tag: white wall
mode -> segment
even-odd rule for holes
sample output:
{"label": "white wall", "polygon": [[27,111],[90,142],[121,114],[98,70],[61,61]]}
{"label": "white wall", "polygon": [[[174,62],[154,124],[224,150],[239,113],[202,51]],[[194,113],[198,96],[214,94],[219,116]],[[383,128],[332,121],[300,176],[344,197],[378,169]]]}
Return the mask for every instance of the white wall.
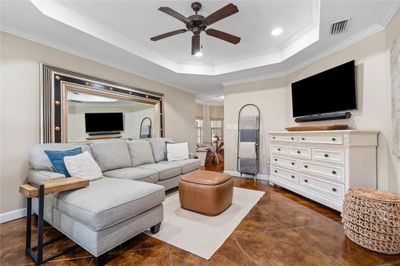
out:
{"label": "white wall", "polygon": [[0,194],[1,199],[0,213],[7,212],[22,208],[25,202],[18,191],[19,185],[25,183],[28,170],[28,154],[32,145],[40,142],[40,117],[39,112],[40,104],[39,97],[40,75],[40,63],[45,63],[77,72],[94,76],[135,87],[157,92],[164,94],[165,133],[167,137],[173,138],[177,142],[188,142],[192,153],[195,149],[195,95],[189,92],[182,91],[166,85],[73,55],[5,33],[1,33],[0,47],[1,101],[1,160],[0,181],[1,187]]}
{"label": "white wall", "polygon": [[[236,130],[229,129],[229,123],[237,123],[237,117],[228,117],[232,114],[236,116],[239,108],[246,103],[256,103],[262,111],[262,119],[264,126],[263,133],[274,130],[283,130],[288,126],[296,125],[292,117],[291,96],[291,83],[352,60],[356,60],[358,110],[353,112],[353,118],[346,120],[325,121],[306,124],[321,124],[326,123],[339,124],[344,123],[355,129],[372,129],[380,131],[377,153],[378,157],[378,185],[379,189],[400,193],[400,177],[399,162],[397,158],[392,156],[391,149],[392,134],[391,101],[389,50],[392,45],[394,38],[400,34],[400,12],[398,12],[386,30],[359,42],[281,79],[266,80],[226,87],[224,88],[225,96],[225,147],[226,151],[225,170],[236,171]],[[261,173],[269,174],[269,169],[265,166],[269,159],[265,150],[261,155],[262,163]],[[266,149],[267,143],[264,137],[265,145],[262,149]]]}
{"label": "white wall", "polygon": [[246,104],[252,103],[258,106],[261,112],[260,129],[260,174],[267,174],[269,171],[267,162],[269,158],[267,148],[268,144],[267,131],[273,131],[282,130],[285,124],[286,86],[285,79],[276,79],[272,80],[267,80],[246,84],[227,87],[224,91],[224,131],[225,155],[224,163],[225,170],[233,171],[237,171],[237,132],[238,116],[240,108]]}

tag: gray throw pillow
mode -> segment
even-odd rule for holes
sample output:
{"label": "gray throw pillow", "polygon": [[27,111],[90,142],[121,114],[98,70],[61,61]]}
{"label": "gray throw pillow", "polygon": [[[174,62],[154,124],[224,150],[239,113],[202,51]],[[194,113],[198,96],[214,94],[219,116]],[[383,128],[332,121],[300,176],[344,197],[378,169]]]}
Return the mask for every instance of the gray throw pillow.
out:
{"label": "gray throw pillow", "polygon": [[151,138],[150,141],[151,147],[152,149],[155,162],[164,161],[162,160],[167,160],[166,142],[171,142],[172,144],[172,140],[171,139],[163,138]]}

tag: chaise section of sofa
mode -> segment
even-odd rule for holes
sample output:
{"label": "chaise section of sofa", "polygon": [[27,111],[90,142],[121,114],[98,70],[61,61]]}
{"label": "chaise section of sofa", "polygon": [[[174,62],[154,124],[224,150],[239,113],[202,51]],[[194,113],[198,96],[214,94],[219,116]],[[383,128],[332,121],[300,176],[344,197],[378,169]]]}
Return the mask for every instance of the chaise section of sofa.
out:
{"label": "chaise section of sofa", "polygon": [[[96,257],[101,255],[138,234],[150,228],[156,229],[163,219],[163,212],[162,203],[165,198],[165,190],[163,186],[141,181],[117,178],[104,177],[97,180],[91,181],[88,187],[80,189],[45,196],[45,208],[44,217],[46,221],[77,243]],[[53,172],[51,164],[44,150],[67,150],[79,147],[86,151],[93,152],[89,145],[61,144],[34,145],[30,152],[30,162],[33,169],[29,172],[29,181],[33,183],[39,183],[47,180],[66,177],[61,174]],[[124,161],[114,156],[113,162],[108,161],[102,167],[112,167],[116,165],[125,166]],[[113,154],[122,154],[121,150],[111,150],[119,145],[123,148],[126,143],[108,146],[108,151],[113,151]],[[158,179],[157,171],[151,171],[151,175]],[[37,203],[35,199],[33,209],[37,214]],[[128,161],[130,166],[130,158],[128,153]],[[108,159],[107,156],[101,159]],[[142,172],[143,169],[136,169]]]}
{"label": "chaise section of sofa", "polygon": [[101,255],[149,228],[160,223],[163,219],[163,212],[162,203],[165,198],[165,192],[163,186],[148,183],[123,179],[103,178],[95,181],[92,181],[88,187],[63,193],[55,194],[53,201],[53,221],[52,225],[86,249],[95,256]]}
{"label": "chaise section of sofa", "polygon": [[[191,159],[171,162],[167,162],[166,142],[172,140],[163,138],[145,140],[130,141],[120,140],[96,141],[89,144],[45,144],[35,145],[30,152],[30,162],[32,169],[29,173],[29,182],[38,183],[51,179],[66,177],[63,175],[55,172],[44,150],[67,150],[80,147],[91,154],[101,169],[104,177],[90,182],[88,187],[76,190],[45,196],[45,220],[95,256],[99,256],[149,228],[157,228],[163,219],[163,210],[162,203],[165,197],[165,191],[178,186],[181,175],[200,168],[200,159]],[[37,202],[34,201],[33,209],[37,213]]]}

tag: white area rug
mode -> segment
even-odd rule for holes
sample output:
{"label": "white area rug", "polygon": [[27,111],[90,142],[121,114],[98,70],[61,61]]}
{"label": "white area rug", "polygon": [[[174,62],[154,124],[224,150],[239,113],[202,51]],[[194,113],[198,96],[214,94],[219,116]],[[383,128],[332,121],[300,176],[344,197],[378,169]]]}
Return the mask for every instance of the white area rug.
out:
{"label": "white area rug", "polygon": [[168,195],[164,203],[164,219],[159,233],[155,235],[148,233],[151,236],[194,254],[199,256],[208,260],[218,249],[230,235],[252,208],[264,194],[265,192],[239,188],[234,188],[232,205],[223,213],[215,217],[202,215],[197,213],[182,209],[180,206],[178,191]]}

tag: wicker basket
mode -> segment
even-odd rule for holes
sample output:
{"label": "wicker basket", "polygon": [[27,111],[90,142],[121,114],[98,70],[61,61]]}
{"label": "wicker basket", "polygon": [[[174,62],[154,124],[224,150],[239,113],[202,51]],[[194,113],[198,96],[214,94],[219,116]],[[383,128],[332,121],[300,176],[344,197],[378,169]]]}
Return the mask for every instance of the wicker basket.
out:
{"label": "wicker basket", "polygon": [[400,196],[385,192],[382,192],[374,189],[360,188],[350,188],[346,194],[343,206],[342,216],[342,220],[344,224],[344,232],[349,239],[361,246],[374,251],[386,254],[400,254]]}

